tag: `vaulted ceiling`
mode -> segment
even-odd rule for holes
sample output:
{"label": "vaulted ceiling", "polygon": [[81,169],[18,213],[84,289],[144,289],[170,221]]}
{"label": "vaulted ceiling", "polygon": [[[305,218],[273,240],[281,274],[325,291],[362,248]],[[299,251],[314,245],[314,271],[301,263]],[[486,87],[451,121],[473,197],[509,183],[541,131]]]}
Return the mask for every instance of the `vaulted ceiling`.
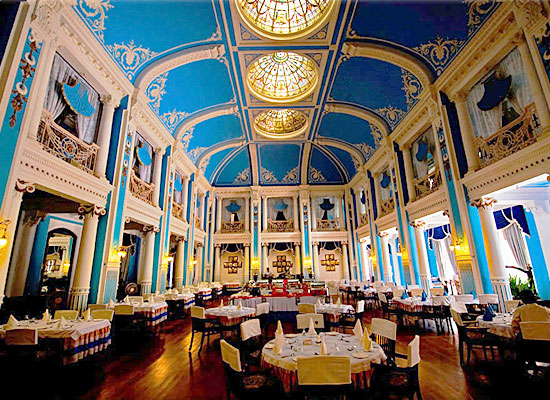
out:
{"label": "vaulted ceiling", "polygon": [[[352,179],[358,167],[367,161],[384,137],[394,129],[415,104],[425,85],[436,79],[497,6],[497,2],[405,1],[328,0],[335,3],[328,18],[304,37],[288,40],[270,40],[244,21],[237,11],[238,0],[156,0],[144,1],[78,0],[75,10],[125,74],[147,97],[151,108],[213,185],[220,186],[323,184],[342,184]],[[276,104],[264,101],[252,93],[246,82],[248,69],[261,56],[280,51],[292,51],[313,61],[319,77],[313,92],[297,102],[289,104]],[[302,111],[307,119],[307,130],[291,139],[271,139],[258,134],[254,128],[254,118],[264,110],[290,108]],[[306,5],[317,4],[323,0],[297,0]],[[250,3],[270,3],[265,0],[255,0]]]}

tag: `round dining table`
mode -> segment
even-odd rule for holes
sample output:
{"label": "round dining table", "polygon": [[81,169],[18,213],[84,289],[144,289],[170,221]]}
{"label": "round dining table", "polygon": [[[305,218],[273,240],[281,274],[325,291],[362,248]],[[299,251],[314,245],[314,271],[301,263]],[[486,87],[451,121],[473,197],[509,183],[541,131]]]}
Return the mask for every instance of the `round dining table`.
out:
{"label": "round dining table", "polygon": [[206,318],[215,319],[219,320],[220,324],[227,326],[233,326],[238,325],[243,322],[249,318],[254,317],[256,312],[255,308],[243,307],[242,306],[239,310],[239,306],[229,305],[227,306],[210,308],[205,310],[205,314]]}
{"label": "round dining table", "polygon": [[499,313],[490,321],[486,321],[483,319],[483,315],[478,316],[476,320],[479,327],[488,328],[488,332],[501,337],[508,338],[514,338],[516,337],[512,328],[512,314],[508,313]]}
{"label": "round dining table", "polygon": [[334,332],[328,332],[317,335],[301,334],[285,334],[286,343],[280,353],[274,353],[274,340],[267,343],[262,349],[262,366],[265,370],[269,370],[282,381],[284,392],[290,393],[297,385],[297,357],[303,357],[319,355],[321,350],[321,338],[324,339],[328,355],[341,356],[350,356],[351,363],[352,382],[356,388],[367,388],[372,368],[372,363],[382,363],[387,358],[382,348],[373,341],[370,351],[364,351],[358,338],[353,335]]}

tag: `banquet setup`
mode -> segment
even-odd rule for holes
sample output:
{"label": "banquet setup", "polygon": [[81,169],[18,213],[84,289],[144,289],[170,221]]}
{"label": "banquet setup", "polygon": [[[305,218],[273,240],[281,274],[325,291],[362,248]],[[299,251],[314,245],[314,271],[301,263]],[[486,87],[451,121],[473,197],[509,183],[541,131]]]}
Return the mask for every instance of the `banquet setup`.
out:
{"label": "banquet setup", "polygon": [[550,389],[550,0],[9,0],[0,2],[0,377],[5,397],[57,399],[500,399],[544,396]]}

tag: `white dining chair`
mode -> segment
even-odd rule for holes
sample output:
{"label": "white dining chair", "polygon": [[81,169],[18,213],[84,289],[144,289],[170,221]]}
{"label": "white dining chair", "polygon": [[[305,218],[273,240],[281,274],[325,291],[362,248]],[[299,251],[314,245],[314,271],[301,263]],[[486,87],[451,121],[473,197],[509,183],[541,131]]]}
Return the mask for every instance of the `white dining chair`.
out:
{"label": "white dining chair", "polygon": [[111,322],[112,322],[114,314],[114,310],[109,310],[103,309],[105,310],[98,309],[100,310],[92,310],[91,313],[91,317],[94,319],[100,319],[107,320]]}
{"label": "white dining chair", "polygon": [[379,318],[372,318],[371,323],[371,328],[374,339],[382,348],[387,356],[392,360],[396,359],[395,358],[396,334],[397,332],[397,324],[391,321]]}
{"label": "white dining chair", "polygon": [[105,310],[107,308],[107,304],[90,304],[89,303],[88,308],[90,311],[99,310]]}
{"label": "white dining chair", "polygon": [[120,305],[115,305],[114,310],[114,314],[117,315],[133,315],[134,313],[134,306],[130,304],[118,304]]}
{"label": "white dining chair", "polygon": [[316,304],[300,303],[298,305],[298,312],[302,314],[312,313],[315,314],[316,312]]}
{"label": "white dining chair", "polygon": [[135,304],[139,304],[143,303],[144,299],[144,297],[142,296],[129,296],[130,303]]}
{"label": "white dining chair", "polygon": [[494,304],[498,304],[498,295],[496,294],[479,294],[478,296],[479,302],[481,305]]}
{"label": "white dining chair", "polygon": [[521,302],[521,300],[506,300],[505,303],[506,311],[510,313],[514,312],[514,310],[520,306]]}
{"label": "white dining chair", "polygon": [[54,319],[61,319],[61,317],[64,317],[66,319],[76,319],[78,315],[78,311],[74,310],[56,310],[54,315]]}
{"label": "white dining chair", "polygon": [[444,294],[444,288],[442,287],[434,287],[430,289],[430,294],[433,296],[443,296]]}
{"label": "white dining chair", "polygon": [[240,326],[241,336],[241,341],[245,341],[254,337],[259,337],[262,333],[259,319],[255,318],[242,322]]}
{"label": "white dining chair", "polygon": [[297,330],[304,330],[309,328],[309,323],[310,319],[313,319],[314,325],[316,329],[324,329],[324,318],[322,314],[307,313],[309,314],[299,314],[296,316],[297,324]]}
{"label": "white dining chair", "polygon": [[471,294],[467,294],[465,295],[455,295],[454,297],[456,302],[460,302],[468,304],[471,303],[473,303],[474,299],[474,296]]}

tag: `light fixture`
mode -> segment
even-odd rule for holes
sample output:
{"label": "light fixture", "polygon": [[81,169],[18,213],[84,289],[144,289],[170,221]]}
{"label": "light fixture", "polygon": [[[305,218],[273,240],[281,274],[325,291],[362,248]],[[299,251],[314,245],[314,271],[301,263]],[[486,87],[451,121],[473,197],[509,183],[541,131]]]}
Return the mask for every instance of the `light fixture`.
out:
{"label": "light fixture", "polygon": [[116,250],[118,257],[121,259],[125,258],[127,255],[127,246],[119,246]]}
{"label": "light fixture", "polygon": [[254,123],[254,128],[257,133],[265,137],[272,139],[289,139],[300,135],[306,131],[308,124],[307,116],[303,112],[286,108],[284,109],[274,109],[265,111],[256,116]]}
{"label": "light fixture", "polygon": [[451,251],[460,251],[462,248],[462,240],[460,239],[454,239],[456,240],[452,240],[451,244],[449,247]]}
{"label": "light fixture", "polygon": [[312,261],[311,257],[305,257],[304,260],[304,264],[306,267],[310,267],[312,265]]}
{"label": "light fixture", "polygon": [[7,244],[8,243],[8,239],[6,237],[6,233],[8,225],[11,223],[11,220],[4,220],[0,222],[0,229],[2,230],[2,234],[0,238],[0,248],[4,248]]}

